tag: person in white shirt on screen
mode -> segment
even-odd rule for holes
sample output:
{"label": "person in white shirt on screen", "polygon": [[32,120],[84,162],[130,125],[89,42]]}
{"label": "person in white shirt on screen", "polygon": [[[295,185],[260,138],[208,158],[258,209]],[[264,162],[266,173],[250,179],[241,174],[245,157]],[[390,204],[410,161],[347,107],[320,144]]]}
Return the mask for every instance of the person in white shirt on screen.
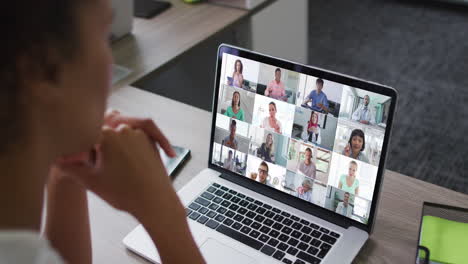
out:
{"label": "person in white shirt on screen", "polygon": [[142,223],[152,240],[156,244],[163,263],[205,263],[190,232],[186,217],[186,211],[175,192],[156,148],[155,142],[171,157],[175,157],[175,152],[166,138],[152,120],[125,117],[116,112],[105,114],[107,100],[111,86],[112,53],[109,44],[110,29],[112,22],[112,8],[109,0],[80,1],[64,0],[19,0],[2,2],[3,13],[0,20],[3,27],[0,51],[3,62],[0,66],[0,122],[2,126],[0,133],[0,167],[2,172],[0,190],[1,213],[0,220],[0,264],[20,263],[49,264],[74,263],[87,264],[92,263],[91,233],[89,219],[87,192],[92,192],[113,207],[131,214]]}
{"label": "person in white shirt on screen", "polygon": [[234,165],[235,163],[233,158],[233,154],[232,150],[229,150],[228,155],[228,156],[224,161],[223,166],[224,168],[232,171],[234,169]]}
{"label": "person in white shirt on screen", "polygon": [[297,188],[297,192],[296,196],[299,198],[309,202],[312,202],[312,181],[309,179],[304,179],[302,183],[302,185]]}
{"label": "person in white shirt on screen", "polygon": [[352,119],[359,122],[363,124],[375,124],[375,114],[369,105],[370,101],[370,97],[366,94],[364,97],[364,104],[361,104],[352,115]]}
{"label": "person in white shirt on screen", "polygon": [[264,118],[264,119],[260,127],[281,134],[282,130],[281,123],[276,117],[277,110],[276,105],[274,102],[270,102],[269,105],[269,116]]}
{"label": "person in white shirt on screen", "polygon": [[351,217],[353,208],[352,207],[349,203],[350,194],[349,192],[345,192],[344,197],[342,202],[339,202],[335,211],[340,214],[344,216]]}
{"label": "person in white shirt on screen", "polygon": [[299,165],[299,171],[303,174],[313,179],[317,178],[316,177],[316,167],[314,163],[312,161],[312,151],[310,148],[306,148],[304,155],[305,155],[304,159]]}

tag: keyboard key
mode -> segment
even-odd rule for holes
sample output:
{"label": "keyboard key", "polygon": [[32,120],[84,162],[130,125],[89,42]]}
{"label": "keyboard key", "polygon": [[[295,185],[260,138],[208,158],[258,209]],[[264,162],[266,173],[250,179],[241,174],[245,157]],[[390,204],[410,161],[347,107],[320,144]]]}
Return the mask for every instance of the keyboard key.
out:
{"label": "keyboard key", "polygon": [[219,205],[215,204],[216,203],[212,203],[207,207],[212,210],[217,210],[215,209],[219,208]]}
{"label": "keyboard key", "polygon": [[280,212],[282,211],[277,208],[272,208],[272,211],[276,213],[282,213]]}
{"label": "keyboard key", "polygon": [[242,215],[238,214],[237,213],[233,219],[236,221],[241,222],[244,218]]}
{"label": "keyboard key", "polygon": [[313,244],[313,246],[318,248],[322,242],[317,239],[314,238],[311,243],[312,246]]}
{"label": "keyboard key", "polygon": [[206,226],[211,227],[209,228],[216,229],[219,225],[219,223],[211,219],[206,223]]}
{"label": "keyboard key", "polygon": [[212,183],[212,185],[218,188],[219,186],[220,188],[220,185],[216,183]]}
{"label": "keyboard key", "polygon": [[266,211],[266,209],[262,207],[258,207],[255,212],[261,215],[263,215]]}
{"label": "keyboard key", "polygon": [[243,233],[248,234],[252,229],[246,226],[243,227],[239,230]]}
{"label": "keyboard key", "polygon": [[245,207],[249,205],[250,203],[248,201],[244,200],[240,201],[239,204],[240,206]]}
{"label": "keyboard key", "polygon": [[223,201],[223,199],[219,197],[215,197],[213,200],[214,203],[219,204]]}
{"label": "keyboard key", "polygon": [[254,203],[260,206],[264,205],[263,204],[261,201],[255,200]]}
{"label": "keyboard key", "polygon": [[224,224],[227,226],[231,226],[234,222],[234,221],[228,218],[227,218],[223,221],[223,225]]}
{"label": "keyboard key", "polygon": [[224,200],[221,204],[223,206],[227,208],[232,204],[228,201]]}
{"label": "keyboard key", "polygon": [[248,211],[244,208],[240,207],[242,208],[240,208],[236,211],[240,214],[245,215]]}
{"label": "keyboard key", "polygon": [[261,206],[269,210],[269,209],[273,209],[271,208],[273,207],[267,204],[264,204]]}
{"label": "keyboard key", "polygon": [[224,195],[226,193],[221,190],[217,190],[215,193],[215,195],[220,196],[220,197]]}
{"label": "keyboard key", "polygon": [[331,249],[331,246],[325,243],[323,243],[320,247],[320,249],[328,250],[327,251]]}
{"label": "keyboard key", "polygon": [[284,234],[279,234],[281,235],[277,238],[281,241],[284,242],[288,241],[289,237],[288,236]]}
{"label": "keyboard key", "polygon": [[281,230],[283,227],[283,225],[279,223],[274,223],[272,227],[273,228],[277,230]]}
{"label": "keyboard key", "polygon": [[263,245],[264,244],[250,237],[230,228],[224,225],[220,225],[217,230],[219,232],[234,239],[251,247],[257,250],[259,250]]}
{"label": "keyboard key", "polygon": [[269,237],[267,235],[263,234],[261,234],[259,238],[259,240],[263,242],[267,242],[269,239]]}
{"label": "keyboard key", "polygon": [[267,234],[269,231],[270,233],[271,228],[270,228],[266,226],[262,226],[260,229],[260,232]]}
{"label": "keyboard key", "polygon": [[191,203],[189,206],[189,208],[195,210],[195,211],[199,209],[201,206],[200,205],[195,203]]}
{"label": "keyboard key", "polygon": [[274,238],[278,237],[280,233],[278,231],[274,230],[270,231],[269,235]]}
{"label": "keyboard key", "polygon": [[237,196],[241,198],[245,198],[245,195],[240,193],[238,193]]}
{"label": "keyboard key", "polygon": [[235,211],[239,209],[239,205],[233,204],[232,203],[229,207],[229,209],[233,210],[234,211]]}
{"label": "keyboard key", "polygon": [[262,225],[257,222],[253,222],[251,226],[253,229],[258,230],[261,226]]}
{"label": "keyboard key", "polygon": [[326,234],[330,233],[329,232],[329,230],[325,228],[321,227],[323,228],[320,228],[320,232],[321,231]]}
{"label": "keyboard key", "polygon": [[305,262],[299,259],[295,259],[297,260],[293,263],[296,264],[307,264]]}
{"label": "keyboard key", "polygon": [[305,234],[299,239],[302,241],[306,243],[309,243],[311,240],[313,238]]}
{"label": "keyboard key", "polygon": [[212,193],[216,191],[217,189],[215,187],[211,186],[207,189],[207,192]]}
{"label": "keyboard key", "polygon": [[290,217],[291,215],[288,213],[283,211],[281,214],[282,215],[286,217]]}
{"label": "keyboard key", "polygon": [[267,211],[264,215],[267,217],[271,218],[275,216],[276,214],[271,211]]}
{"label": "keyboard key", "polygon": [[278,221],[276,222],[280,222],[283,221],[284,217],[280,215],[275,215],[277,216],[273,217],[273,220]]}
{"label": "keyboard key", "polygon": [[232,226],[233,229],[238,230],[242,227],[242,224],[235,222]]}
{"label": "keyboard key", "polygon": [[294,256],[298,253],[298,249],[293,247],[289,247],[289,250],[288,248],[287,253],[293,256]]}
{"label": "keyboard key", "polygon": [[265,217],[260,215],[258,215],[253,219],[259,223],[262,223],[265,219]]}
{"label": "keyboard key", "polygon": [[313,237],[318,238],[322,235],[321,234],[319,231],[315,230],[312,232],[312,235]]}
{"label": "keyboard key", "polygon": [[235,214],[233,211],[229,210],[224,214],[228,217],[233,217]]}
{"label": "keyboard key", "polygon": [[320,239],[321,240],[328,243],[332,245],[335,244],[336,240],[336,238],[330,236],[325,234],[323,234]]}
{"label": "keyboard key", "polygon": [[265,254],[269,256],[271,256],[275,251],[275,249],[274,248],[267,245],[264,245],[262,249],[260,251]]}
{"label": "keyboard key", "polygon": [[300,229],[304,226],[303,225],[297,222],[294,222],[291,226],[293,229],[298,230],[302,230]]}
{"label": "keyboard key", "polygon": [[294,263],[290,260],[286,258],[285,257],[282,261],[283,263],[287,264],[291,264]]}
{"label": "keyboard key", "polygon": [[198,218],[197,222],[202,223],[200,224],[205,224],[208,220],[209,218],[205,216],[202,216]]}
{"label": "keyboard key", "polygon": [[233,190],[229,190],[229,193],[235,195],[237,194],[237,192]]}
{"label": "keyboard key", "polygon": [[296,239],[292,238],[291,237],[287,243],[292,246],[294,247],[300,242]]}
{"label": "keyboard key", "polygon": [[311,227],[315,229],[319,229],[321,227],[313,223],[311,223],[310,226]]}
{"label": "keyboard key", "polygon": [[197,220],[200,216],[200,214],[196,212],[193,212],[189,217],[190,219]]}
{"label": "keyboard key", "polygon": [[317,257],[321,258],[323,259],[329,251],[329,249],[325,250],[326,249],[321,249],[319,253],[318,252]]}
{"label": "keyboard key", "polygon": [[268,242],[267,244],[273,247],[276,247],[278,245],[279,241],[273,238],[271,238]]}
{"label": "keyboard key", "polygon": [[285,253],[281,251],[277,250],[273,255],[273,258],[280,260],[285,256]]}
{"label": "keyboard key", "polygon": [[217,212],[220,214],[225,214],[227,211],[227,209],[223,207],[219,207],[216,211]]}
{"label": "keyboard key", "polygon": [[242,200],[238,197],[233,197],[230,201],[233,203],[237,203],[241,201]]}
{"label": "keyboard key", "polygon": [[209,218],[214,218],[216,215],[217,214],[213,211],[211,211],[206,214]]}
{"label": "keyboard key", "polygon": [[308,244],[301,242],[300,242],[298,246],[298,248],[304,251],[307,250],[308,246],[309,248]]}
{"label": "keyboard key", "polygon": [[202,207],[197,211],[201,214],[206,214],[209,210],[209,209],[205,207]]}
{"label": "keyboard key", "polygon": [[210,193],[206,192],[204,192],[201,196],[206,199],[208,200],[212,200],[214,197],[214,195]]}
{"label": "keyboard key", "polygon": [[252,238],[257,238],[260,234],[258,231],[254,230],[250,232],[249,236],[254,237]]}
{"label": "keyboard key", "polygon": [[253,221],[251,219],[247,218],[245,218],[242,222],[243,224],[249,226],[251,224],[252,224]]}
{"label": "keyboard key", "polygon": [[318,253],[319,249],[312,246],[307,250],[307,253],[312,254],[310,255],[314,256]]}
{"label": "keyboard key", "polygon": [[245,199],[250,202],[254,202],[254,199],[250,197],[246,197]]}
{"label": "keyboard key", "polygon": [[232,197],[232,195],[228,193],[226,193],[221,197],[227,200],[231,199]]}
{"label": "keyboard key", "polygon": [[291,215],[291,219],[295,221],[299,221],[301,219],[298,217],[293,215],[292,217]]}
{"label": "keyboard key", "polygon": [[330,236],[337,238],[341,237],[340,236],[340,235],[334,232],[332,232],[331,231]]}
{"label": "keyboard key", "polygon": [[289,246],[286,244],[282,242],[276,247],[279,249],[283,251],[286,251]]}
{"label": "keyboard key", "polygon": [[300,238],[302,234],[301,232],[297,231],[294,230],[291,235],[292,237],[296,238]]}
{"label": "keyboard key", "polygon": [[255,213],[251,211],[249,211],[248,213],[247,211],[246,217],[253,218],[256,216],[256,213]]}
{"label": "keyboard key", "polygon": [[292,220],[288,219],[284,219],[284,221],[282,221],[283,224],[287,226],[289,226],[294,222]]}
{"label": "keyboard key", "polygon": [[304,225],[308,225],[311,223],[309,221],[302,219],[301,218],[300,223]]}
{"label": "keyboard key", "polygon": [[225,219],[225,216],[218,214],[215,218],[216,221],[221,222]]}
{"label": "keyboard key", "polygon": [[254,211],[259,207],[255,204],[252,203],[248,205],[247,208],[248,209]]}
{"label": "keyboard key", "polygon": [[226,187],[225,186],[221,186],[221,189],[225,191],[226,191],[230,190]]}
{"label": "keyboard key", "polygon": [[292,229],[286,226],[281,230],[281,231],[286,234],[289,235],[292,231]]}
{"label": "keyboard key", "polygon": [[317,258],[306,253],[302,251],[297,255],[298,258],[303,260],[309,263],[314,264],[319,264],[321,262],[320,259]]}
{"label": "keyboard key", "polygon": [[262,223],[267,226],[272,226],[274,223],[275,222],[270,219],[267,219]]}
{"label": "keyboard key", "polygon": [[311,234],[309,233],[313,230],[309,227],[305,226],[301,229],[301,232],[307,234]]}

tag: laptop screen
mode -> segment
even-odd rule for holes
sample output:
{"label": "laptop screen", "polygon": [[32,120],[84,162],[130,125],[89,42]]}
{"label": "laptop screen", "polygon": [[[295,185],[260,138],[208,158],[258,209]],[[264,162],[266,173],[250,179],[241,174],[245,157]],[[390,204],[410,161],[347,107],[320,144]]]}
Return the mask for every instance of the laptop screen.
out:
{"label": "laptop screen", "polygon": [[383,145],[387,122],[390,113],[391,97],[316,76],[310,75],[228,53],[222,53],[220,62],[218,77],[216,112],[213,143],[211,157],[211,163],[237,174],[313,204],[317,205],[364,224],[368,223]]}

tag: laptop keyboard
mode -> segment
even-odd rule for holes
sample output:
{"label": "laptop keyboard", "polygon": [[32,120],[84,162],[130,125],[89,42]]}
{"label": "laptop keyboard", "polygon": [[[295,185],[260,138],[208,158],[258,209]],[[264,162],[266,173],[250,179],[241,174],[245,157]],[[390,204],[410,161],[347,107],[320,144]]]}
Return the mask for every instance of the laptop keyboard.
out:
{"label": "laptop keyboard", "polygon": [[221,185],[213,183],[186,208],[187,217],[192,220],[204,225],[276,259],[288,264],[303,264],[308,263],[319,264],[340,237],[340,234],[296,216]]}

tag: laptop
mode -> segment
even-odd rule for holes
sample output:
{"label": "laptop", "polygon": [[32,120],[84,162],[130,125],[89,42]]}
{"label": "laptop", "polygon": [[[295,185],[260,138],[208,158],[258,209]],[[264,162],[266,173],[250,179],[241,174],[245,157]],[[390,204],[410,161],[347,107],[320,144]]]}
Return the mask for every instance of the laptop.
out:
{"label": "laptop", "polygon": [[[373,230],[384,173],[384,166],[397,99],[397,92],[389,87],[326,70],[293,62],[228,45],[222,43],[217,52],[217,65],[214,92],[212,125],[209,148],[208,166],[177,193],[186,208],[187,220],[194,238],[202,253],[208,263],[349,263],[355,258]],[[157,251],[141,224],[122,240],[127,248],[155,263],[161,262]],[[259,91],[244,90],[227,83],[227,76],[240,78],[247,81],[264,85],[266,89]],[[280,100],[286,91],[292,95],[292,100]],[[335,112],[328,111],[331,105],[340,107]],[[242,66],[240,71],[233,70],[240,62]],[[232,104],[220,104],[227,101]]]}

